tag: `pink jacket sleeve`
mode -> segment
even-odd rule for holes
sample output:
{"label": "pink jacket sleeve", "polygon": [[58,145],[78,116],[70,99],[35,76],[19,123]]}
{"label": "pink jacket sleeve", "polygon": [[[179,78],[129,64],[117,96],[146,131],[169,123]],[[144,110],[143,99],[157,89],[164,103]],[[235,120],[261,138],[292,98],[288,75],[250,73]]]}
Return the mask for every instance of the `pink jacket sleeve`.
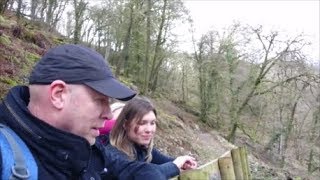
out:
{"label": "pink jacket sleeve", "polygon": [[117,120],[106,120],[104,124],[104,127],[100,129],[99,128],[100,134],[100,135],[107,134],[109,134],[114,125],[116,121]]}

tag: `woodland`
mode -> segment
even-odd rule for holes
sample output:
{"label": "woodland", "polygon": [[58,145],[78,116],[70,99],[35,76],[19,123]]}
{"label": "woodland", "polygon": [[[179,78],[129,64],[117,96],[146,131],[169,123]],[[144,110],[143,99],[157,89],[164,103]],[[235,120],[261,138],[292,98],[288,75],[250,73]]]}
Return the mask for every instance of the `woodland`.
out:
{"label": "woodland", "polygon": [[[213,29],[204,34],[198,39],[192,38],[193,52],[180,51],[177,36],[172,30],[179,23],[190,24],[189,34],[193,35],[194,31],[193,22],[182,0],[99,0],[95,1],[83,0],[0,0],[0,98],[3,98],[8,89],[14,85],[27,83],[27,76],[32,66],[47,49],[58,44],[69,43],[81,44],[94,48],[104,56],[112,67],[115,76],[140,94],[157,99],[166,99],[195,117],[195,121],[217,132],[229,142],[241,146],[247,146],[250,151],[257,151],[275,167],[281,169],[293,163],[302,167],[296,177],[311,179],[320,176],[320,67],[315,65],[303,51],[310,46],[303,33],[290,37],[276,30],[268,31],[262,26],[253,26],[236,23],[231,24],[223,30]],[[33,45],[23,46],[12,46],[13,38],[19,38]],[[11,53],[15,51],[20,51],[13,57]],[[14,20],[7,20],[3,17]]]}

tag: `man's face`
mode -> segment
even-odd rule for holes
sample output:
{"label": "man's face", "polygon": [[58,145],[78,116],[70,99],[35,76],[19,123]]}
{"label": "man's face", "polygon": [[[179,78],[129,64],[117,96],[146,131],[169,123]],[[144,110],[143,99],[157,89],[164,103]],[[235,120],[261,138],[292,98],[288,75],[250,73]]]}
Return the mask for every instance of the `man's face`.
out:
{"label": "man's face", "polygon": [[88,141],[92,146],[95,142],[95,138],[99,135],[99,128],[103,127],[104,120],[112,118],[112,114],[110,110],[109,102],[109,98],[103,95],[84,85],[68,85],[69,91],[67,101],[65,104],[64,113],[64,121],[62,129],[82,137],[88,140]]}

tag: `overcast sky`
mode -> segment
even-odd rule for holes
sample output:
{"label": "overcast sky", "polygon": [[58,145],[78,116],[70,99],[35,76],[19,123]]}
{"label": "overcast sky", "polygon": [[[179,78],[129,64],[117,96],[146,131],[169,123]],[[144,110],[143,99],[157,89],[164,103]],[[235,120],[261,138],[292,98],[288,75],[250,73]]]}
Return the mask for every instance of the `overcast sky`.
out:
{"label": "overcast sky", "polygon": [[319,50],[319,20],[320,12],[319,14],[320,5],[319,0],[270,0],[266,1],[260,0],[239,0],[235,1],[229,0],[201,0],[184,0],[186,7],[190,10],[190,14],[194,21],[194,25],[197,35],[203,34],[212,29],[218,30],[228,26],[232,25],[233,21],[238,21],[243,24],[256,25],[263,25],[264,29],[271,30],[276,30],[287,33],[289,37],[299,34],[302,32],[307,35],[309,39],[313,44],[313,45],[305,51],[314,59],[319,60],[320,53]]}

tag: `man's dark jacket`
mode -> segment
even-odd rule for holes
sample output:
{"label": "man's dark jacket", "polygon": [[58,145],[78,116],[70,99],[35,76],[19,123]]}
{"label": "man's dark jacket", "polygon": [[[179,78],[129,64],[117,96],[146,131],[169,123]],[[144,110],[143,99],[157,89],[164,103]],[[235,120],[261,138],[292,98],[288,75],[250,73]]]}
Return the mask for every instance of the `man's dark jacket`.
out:
{"label": "man's dark jacket", "polygon": [[[92,180],[107,179],[105,165],[104,147],[98,142],[95,145],[91,146],[86,139],[55,128],[32,115],[27,108],[29,100],[29,91],[27,86],[16,86],[10,90],[4,101],[0,105],[0,122],[10,127],[26,144],[28,146],[34,157],[38,166],[38,179],[51,180],[55,180],[88,179]],[[166,178],[158,171],[146,163],[142,164],[132,164],[126,168],[133,174],[123,175],[123,179],[133,179],[137,180],[150,179],[162,180]],[[2,169],[1,160],[0,158],[0,174]]]}

